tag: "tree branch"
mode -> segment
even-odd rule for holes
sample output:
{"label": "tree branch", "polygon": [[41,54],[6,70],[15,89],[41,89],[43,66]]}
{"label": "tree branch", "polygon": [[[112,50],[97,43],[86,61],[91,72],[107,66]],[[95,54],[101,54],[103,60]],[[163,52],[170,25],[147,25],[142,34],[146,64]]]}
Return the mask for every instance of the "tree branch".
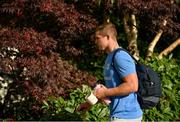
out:
{"label": "tree branch", "polygon": [[[150,58],[152,55],[153,54],[155,45],[156,45],[160,38],[163,32],[162,28],[161,30],[160,28],[158,32],[156,35],[153,40],[149,45],[147,51],[146,60],[150,59]],[[168,21],[164,20],[163,25],[164,26],[166,26],[167,22]]]}
{"label": "tree branch", "polygon": [[180,46],[180,38],[179,38],[168,47],[161,52],[158,57],[160,59],[164,56],[165,56],[169,53],[173,51],[179,44]]}

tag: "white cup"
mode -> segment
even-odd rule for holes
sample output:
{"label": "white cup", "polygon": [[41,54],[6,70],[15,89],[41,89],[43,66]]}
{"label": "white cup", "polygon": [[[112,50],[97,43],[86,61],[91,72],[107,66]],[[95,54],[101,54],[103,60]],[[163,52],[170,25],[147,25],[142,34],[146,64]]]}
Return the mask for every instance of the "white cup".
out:
{"label": "white cup", "polygon": [[86,95],[86,100],[89,104],[93,105],[97,103],[98,101],[97,97],[91,92],[91,94],[87,96]]}

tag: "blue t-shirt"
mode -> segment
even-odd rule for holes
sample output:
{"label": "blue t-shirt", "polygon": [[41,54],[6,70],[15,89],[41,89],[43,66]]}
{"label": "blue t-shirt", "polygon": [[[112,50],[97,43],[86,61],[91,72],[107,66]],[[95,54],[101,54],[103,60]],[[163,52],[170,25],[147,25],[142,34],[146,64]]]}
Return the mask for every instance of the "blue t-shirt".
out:
{"label": "blue t-shirt", "polygon": [[[109,53],[106,59],[104,67],[104,78],[106,86],[106,87],[111,88],[117,87],[118,86],[123,82],[121,79],[126,76],[133,73],[136,73],[134,61],[130,55],[126,52],[121,50],[117,52],[114,58],[114,66],[115,66],[117,70],[115,72],[115,70],[111,64],[112,64],[112,58],[115,51]],[[111,117],[115,117],[125,119],[133,119],[138,118],[142,116],[142,111],[138,102],[136,93],[130,93],[129,95],[125,96],[118,96],[110,97],[111,101],[110,107],[110,111]],[[118,75],[117,73],[118,70]]]}

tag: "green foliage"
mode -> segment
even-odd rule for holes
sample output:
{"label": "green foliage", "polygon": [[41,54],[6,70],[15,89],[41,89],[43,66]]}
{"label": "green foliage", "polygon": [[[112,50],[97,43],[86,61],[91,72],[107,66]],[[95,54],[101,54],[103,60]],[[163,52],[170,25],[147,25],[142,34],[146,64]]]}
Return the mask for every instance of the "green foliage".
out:
{"label": "green foliage", "polygon": [[103,105],[104,104],[99,103],[93,106],[89,111],[85,112],[77,112],[76,109],[81,103],[85,102],[85,96],[91,92],[91,88],[86,85],[82,85],[82,89],[78,88],[72,92],[71,93],[69,99],[64,99],[61,97],[57,98],[53,97],[49,97],[46,101],[43,101],[43,105],[42,108],[44,111],[44,113],[42,117],[41,116],[41,120],[58,120],[75,121],[83,121],[81,120],[88,121],[86,120],[93,121],[108,120],[108,110],[107,106]]}
{"label": "green foliage", "polygon": [[102,75],[103,70],[103,66],[102,66],[104,62],[105,58],[104,57],[102,58],[98,58],[100,59],[95,62],[91,62],[91,67],[93,67],[93,70],[89,72],[93,72],[94,75],[99,79],[103,79],[103,75],[102,77],[103,73]]}
{"label": "green foliage", "polygon": [[[144,111],[143,120],[146,121],[175,121],[180,120],[180,81],[180,69],[179,71],[180,66],[170,57],[168,58],[164,58],[161,60],[154,58],[149,62],[143,61],[142,62],[146,63],[146,64],[151,66],[154,70],[158,72],[161,78],[162,82],[162,87],[163,95],[161,99],[159,104],[154,108],[146,110],[142,110]],[[88,86],[84,85],[83,85],[82,89],[79,89],[79,88],[75,90],[70,94],[70,98],[66,100],[60,97],[61,98],[49,98],[46,102],[45,100],[43,104],[43,108],[45,111],[44,118],[43,116],[42,120],[80,120],[93,121],[97,121],[108,120],[109,112],[108,107],[100,103],[97,104],[92,107],[89,111],[85,112],[76,112],[75,110],[79,104],[85,102],[85,97],[89,92],[90,94],[91,90]]]}
{"label": "green foliage", "polygon": [[159,59],[155,58],[148,63],[152,68],[158,72],[161,78],[162,82],[162,87],[163,95],[161,99],[159,105],[158,103],[157,107],[149,110],[145,110],[144,113],[144,120],[153,121],[157,120],[158,121],[162,120],[165,121],[175,121],[180,120],[180,80],[180,69],[179,71],[180,66],[170,57],[168,58],[164,58],[161,60],[157,60]]}
{"label": "green foliage", "polygon": [[99,103],[98,103],[92,107],[90,111],[86,112],[83,120],[90,121],[107,121],[109,117],[109,111],[107,106],[103,104]]}

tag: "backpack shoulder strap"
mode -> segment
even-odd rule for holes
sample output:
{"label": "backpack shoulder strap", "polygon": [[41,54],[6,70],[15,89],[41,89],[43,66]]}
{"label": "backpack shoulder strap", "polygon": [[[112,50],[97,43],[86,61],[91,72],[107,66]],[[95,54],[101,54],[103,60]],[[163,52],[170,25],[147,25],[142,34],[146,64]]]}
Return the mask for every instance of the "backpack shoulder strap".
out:
{"label": "backpack shoulder strap", "polygon": [[121,79],[116,68],[114,64],[114,60],[115,56],[118,51],[122,51],[124,49],[122,48],[118,48],[118,50],[117,48],[113,54],[112,59],[112,63],[111,64],[115,71],[118,75],[118,78]]}
{"label": "backpack shoulder strap", "polygon": [[[126,52],[132,57],[136,64],[139,64],[139,62],[126,50],[122,48],[117,48],[119,49],[116,49],[112,57],[112,63],[111,64],[115,71],[118,73],[118,72],[114,64],[114,60],[115,56],[118,51],[125,51]],[[118,74],[119,79],[121,79],[119,75]]]}

